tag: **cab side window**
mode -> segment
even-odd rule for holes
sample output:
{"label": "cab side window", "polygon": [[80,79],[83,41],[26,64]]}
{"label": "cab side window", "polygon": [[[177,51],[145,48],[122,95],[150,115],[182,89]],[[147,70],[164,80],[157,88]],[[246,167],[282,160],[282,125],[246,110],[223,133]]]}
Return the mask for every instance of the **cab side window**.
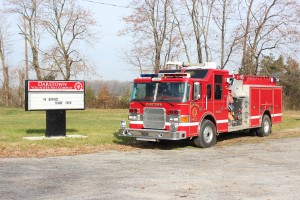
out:
{"label": "cab side window", "polygon": [[215,100],[221,100],[222,98],[222,76],[220,75],[215,75],[214,79],[215,89],[215,94],[214,96]]}
{"label": "cab side window", "polygon": [[208,84],[210,85],[207,85],[207,99],[212,99],[212,85]]}

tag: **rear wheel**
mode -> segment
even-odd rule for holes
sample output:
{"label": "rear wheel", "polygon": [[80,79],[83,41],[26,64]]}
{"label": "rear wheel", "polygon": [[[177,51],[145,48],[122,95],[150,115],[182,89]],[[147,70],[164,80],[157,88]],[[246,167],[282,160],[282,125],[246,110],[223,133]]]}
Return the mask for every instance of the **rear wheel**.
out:
{"label": "rear wheel", "polygon": [[257,136],[257,128],[253,128],[249,130],[250,134],[253,136]]}
{"label": "rear wheel", "polygon": [[268,115],[264,115],[262,120],[261,127],[257,129],[257,136],[264,137],[269,135],[272,131],[272,125],[270,117]]}
{"label": "rear wheel", "polygon": [[209,120],[204,120],[201,125],[200,130],[198,137],[195,138],[194,141],[195,146],[203,148],[207,148],[213,146],[215,143],[216,145],[216,129],[214,124]]}

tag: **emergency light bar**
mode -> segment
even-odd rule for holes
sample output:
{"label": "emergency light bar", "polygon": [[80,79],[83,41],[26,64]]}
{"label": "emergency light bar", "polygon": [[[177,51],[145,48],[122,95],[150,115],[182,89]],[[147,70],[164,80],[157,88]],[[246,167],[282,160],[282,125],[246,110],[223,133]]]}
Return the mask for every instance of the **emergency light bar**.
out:
{"label": "emergency light bar", "polygon": [[217,64],[214,62],[198,63],[181,62],[179,61],[168,61],[166,64],[167,68],[169,66],[175,66],[180,68],[185,67],[191,69],[205,68],[212,69],[217,69]]}
{"label": "emergency light bar", "polygon": [[158,74],[142,74],[140,76],[143,78],[149,77],[148,78],[158,77]]}
{"label": "emergency light bar", "polygon": [[172,78],[190,78],[190,74],[188,73],[163,73],[159,75],[161,76],[159,77]]}

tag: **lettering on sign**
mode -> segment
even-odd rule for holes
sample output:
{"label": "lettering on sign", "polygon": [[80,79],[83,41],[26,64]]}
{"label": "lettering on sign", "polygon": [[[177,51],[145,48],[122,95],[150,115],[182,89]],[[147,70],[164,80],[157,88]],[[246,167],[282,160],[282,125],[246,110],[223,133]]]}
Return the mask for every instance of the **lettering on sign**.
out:
{"label": "lettering on sign", "polygon": [[83,91],[84,89],[84,82],[82,81],[29,81],[28,85],[28,89],[29,93],[31,91]]}
{"label": "lettering on sign", "polygon": [[25,104],[26,110],[74,110],[85,109],[84,95],[85,85],[85,81],[25,81],[26,87],[26,100]]}

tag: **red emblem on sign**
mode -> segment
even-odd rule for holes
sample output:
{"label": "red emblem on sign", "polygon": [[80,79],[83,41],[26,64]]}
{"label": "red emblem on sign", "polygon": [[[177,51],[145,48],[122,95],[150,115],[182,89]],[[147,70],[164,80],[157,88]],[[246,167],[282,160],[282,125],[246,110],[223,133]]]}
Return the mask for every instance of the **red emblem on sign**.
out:
{"label": "red emblem on sign", "polygon": [[74,86],[76,90],[80,90],[83,89],[82,84],[78,82],[78,84],[77,82]]}

